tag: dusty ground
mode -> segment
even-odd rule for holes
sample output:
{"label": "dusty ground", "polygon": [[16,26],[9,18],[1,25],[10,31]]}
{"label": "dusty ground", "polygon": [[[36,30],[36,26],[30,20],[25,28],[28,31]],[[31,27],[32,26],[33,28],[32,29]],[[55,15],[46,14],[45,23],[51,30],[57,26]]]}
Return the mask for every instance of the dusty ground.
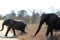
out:
{"label": "dusty ground", "polygon": [[[6,27],[4,27],[4,30],[0,32],[0,40],[52,40],[50,37],[46,37],[45,35],[46,29],[45,25],[46,26],[45,24],[43,25],[40,31],[37,35],[36,38],[34,35],[38,27],[38,24],[28,24],[26,30],[27,34],[22,35],[21,36],[19,31],[16,31],[17,37],[16,38],[10,37],[9,38],[5,37],[4,36],[5,32],[6,34]],[[56,40],[60,40],[60,32],[54,32],[54,39],[53,40],[56,39]],[[11,32],[7,35],[9,36],[13,36],[13,33],[10,31]],[[4,21],[0,20],[0,25],[3,25],[2,24],[2,22]],[[1,26],[0,26],[0,27],[1,30]],[[55,36],[55,34],[56,34],[56,35]]]}

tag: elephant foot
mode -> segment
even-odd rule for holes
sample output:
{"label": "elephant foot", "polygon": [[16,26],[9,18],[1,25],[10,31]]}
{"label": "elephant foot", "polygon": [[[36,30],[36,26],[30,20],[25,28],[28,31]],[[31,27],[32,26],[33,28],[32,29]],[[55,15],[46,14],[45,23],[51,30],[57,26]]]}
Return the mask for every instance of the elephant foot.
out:
{"label": "elephant foot", "polygon": [[4,35],[7,36],[7,34]]}
{"label": "elephant foot", "polygon": [[7,35],[4,36],[7,37]]}
{"label": "elephant foot", "polygon": [[48,35],[49,34],[44,35],[47,37]]}
{"label": "elephant foot", "polygon": [[27,34],[27,32],[24,32],[24,34]]}
{"label": "elephant foot", "polygon": [[20,33],[20,35],[23,35],[23,33]]}
{"label": "elephant foot", "polygon": [[28,33],[24,31],[20,32],[23,34],[27,34]]}
{"label": "elephant foot", "polygon": [[20,33],[20,35],[24,35],[24,33]]}
{"label": "elephant foot", "polygon": [[12,37],[16,38],[18,36],[15,35]]}
{"label": "elephant foot", "polygon": [[47,36],[47,40],[57,40],[57,38],[53,36],[49,36],[48,38]]}
{"label": "elephant foot", "polygon": [[17,35],[12,35],[15,36]]}

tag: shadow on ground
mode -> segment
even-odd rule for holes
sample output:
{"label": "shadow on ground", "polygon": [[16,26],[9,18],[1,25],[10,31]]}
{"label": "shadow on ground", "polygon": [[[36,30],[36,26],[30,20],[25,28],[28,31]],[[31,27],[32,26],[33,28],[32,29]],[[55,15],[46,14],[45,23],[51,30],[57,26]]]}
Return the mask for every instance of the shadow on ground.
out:
{"label": "shadow on ground", "polygon": [[17,38],[17,36],[0,36],[0,38]]}

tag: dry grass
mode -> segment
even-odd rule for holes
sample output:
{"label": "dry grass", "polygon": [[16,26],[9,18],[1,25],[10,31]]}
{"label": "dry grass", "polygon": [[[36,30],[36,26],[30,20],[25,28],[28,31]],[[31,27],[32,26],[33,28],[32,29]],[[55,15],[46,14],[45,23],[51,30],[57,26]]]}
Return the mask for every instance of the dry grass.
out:
{"label": "dry grass", "polygon": [[[43,25],[40,31],[37,35],[36,38],[34,35],[38,27],[38,24],[29,24],[27,25],[28,29],[26,27],[26,30],[27,34],[23,35],[19,35],[16,37],[20,40],[52,40],[50,37],[47,37],[45,36],[46,28],[45,26],[47,25]],[[56,40],[60,40],[60,32],[55,32],[57,33],[54,32],[54,39],[53,40],[56,39]],[[56,34],[56,37],[55,35]]]}
{"label": "dry grass", "polygon": [[26,30],[27,34],[25,35],[18,35],[18,39],[21,40],[46,40],[45,33],[46,30],[44,29],[47,29],[42,27],[41,31],[38,33],[36,37],[34,37],[34,35],[38,27],[38,24],[29,24],[27,25],[28,29],[27,27]]}
{"label": "dry grass", "polygon": [[[38,33],[36,37],[34,35],[36,31],[38,28],[38,24],[28,24],[26,30],[27,34],[22,35],[21,36],[19,31],[16,31],[17,36],[18,40],[53,40],[49,38],[51,37],[46,38],[48,37],[45,36],[46,28],[45,26],[47,25],[44,24],[41,29],[39,33]],[[55,40],[60,40],[60,32],[55,32],[57,33],[54,32],[55,39],[56,38],[58,38]],[[0,22],[1,24],[1,19]],[[56,34],[56,36],[55,35]]]}

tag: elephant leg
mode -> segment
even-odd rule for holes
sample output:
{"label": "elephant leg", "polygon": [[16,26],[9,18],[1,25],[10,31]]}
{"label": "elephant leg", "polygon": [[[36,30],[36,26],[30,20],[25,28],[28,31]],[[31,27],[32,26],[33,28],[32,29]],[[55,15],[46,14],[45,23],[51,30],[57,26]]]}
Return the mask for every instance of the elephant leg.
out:
{"label": "elephant leg", "polygon": [[25,30],[21,30],[22,33],[26,33]]}
{"label": "elephant leg", "polygon": [[49,33],[49,29],[48,27],[46,34],[47,37]]}
{"label": "elephant leg", "polygon": [[26,33],[24,28],[23,30],[22,28],[21,33],[25,33],[26,35],[27,31]]}
{"label": "elephant leg", "polygon": [[8,33],[11,28],[10,26],[9,26],[5,35],[6,37]]}
{"label": "elephant leg", "polygon": [[53,30],[52,28],[50,34],[51,32],[51,36],[53,36]]}
{"label": "elephant leg", "polygon": [[48,25],[47,31],[46,34],[47,37],[50,31],[51,35],[53,35],[53,34],[52,30],[53,32],[52,27],[51,25]]}
{"label": "elephant leg", "polygon": [[15,30],[16,29],[12,28],[13,29],[14,37],[16,35]]}

